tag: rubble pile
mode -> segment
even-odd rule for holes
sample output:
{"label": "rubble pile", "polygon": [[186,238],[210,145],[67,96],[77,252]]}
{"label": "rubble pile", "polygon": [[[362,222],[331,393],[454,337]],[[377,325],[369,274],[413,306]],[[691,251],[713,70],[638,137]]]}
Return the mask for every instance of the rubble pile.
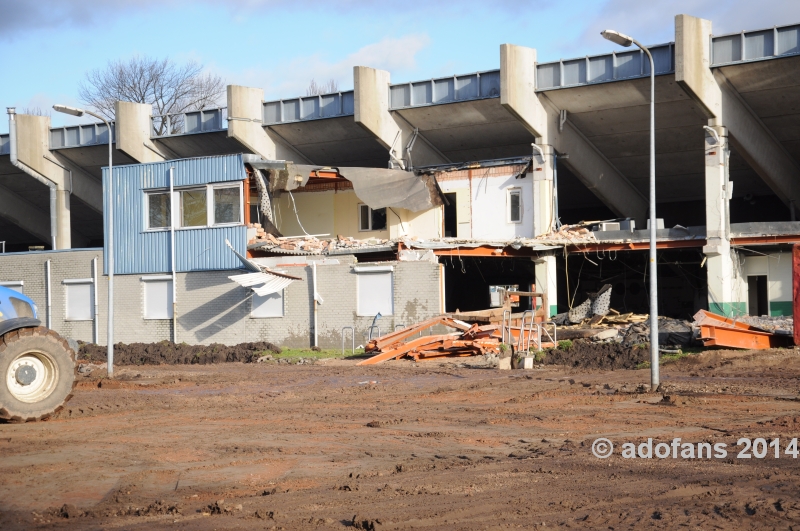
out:
{"label": "rubble pile", "polygon": [[571,243],[572,242],[577,242],[596,241],[596,238],[592,231],[582,225],[562,225],[557,231],[553,231],[547,234],[540,235],[535,238],[537,240]]}
{"label": "rubble pile", "polygon": [[758,329],[773,333],[781,333],[789,335],[793,335],[793,318],[789,316],[739,316],[737,320]]}
{"label": "rubble pile", "polygon": [[263,251],[298,251],[313,254],[324,254],[332,251],[352,249],[363,249],[390,244],[389,240],[373,238],[366,240],[357,240],[352,237],[338,236],[334,238],[319,238],[312,236],[282,237],[278,238],[264,231],[259,224],[251,224],[256,230],[256,238],[249,241],[247,245],[257,245]]}

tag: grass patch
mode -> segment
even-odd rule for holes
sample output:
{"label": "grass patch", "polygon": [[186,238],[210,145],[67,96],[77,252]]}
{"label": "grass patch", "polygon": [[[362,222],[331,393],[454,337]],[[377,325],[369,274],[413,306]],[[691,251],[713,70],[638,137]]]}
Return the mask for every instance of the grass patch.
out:
{"label": "grass patch", "polygon": [[568,350],[573,347],[573,342],[570,340],[562,340],[558,341],[558,348],[561,350]]}
{"label": "grass patch", "polygon": [[547,353],[547,352],[543,350],[544,351],[536,351],[532,353],[534,360],[539,363],[543,362],[546,357]]}
{"label": "grass patch", "polygon": [[648,369],[651,367],[651,363],[649,361],[645,361],[636,365],[636,369]]}
{"label": "grass patch", "polygon": [[[349,356],[351,352],[349,349],[345,349],[344,355],[343,357],[341,349],[323,349],[319,351],[315,351],[308,348],[282,348],[282,351],[279,355],[269,351],[265,351],[260,354],[265,355],[270,354],[276,359],[285,358],[291,360],[296,360],[302,358],[311,358],[315,359],[330,358],[341,358]],[[356,349],[356,355],[360,352],[363,354],[363,349]]]}

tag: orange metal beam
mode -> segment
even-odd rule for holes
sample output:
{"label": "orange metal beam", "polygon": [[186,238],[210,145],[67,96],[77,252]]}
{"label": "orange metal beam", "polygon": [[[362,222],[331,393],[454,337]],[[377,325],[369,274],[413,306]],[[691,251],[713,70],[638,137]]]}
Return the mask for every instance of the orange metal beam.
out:
{"label": "orange metal beam", "polygon": [[718,346],[734,348],[753,349],[768,349],[789,346],[790,336],[779,336],[764,332],[734,328],[726,328],[709,325],[701,325],[701,339],[706,346]]}
{"label": "orange metal beam", "polygon": [[[606,243],[598,242],[597,244],[591,243],[568,246],[568,252],[575,252],[614,251],[628,251],[649,250],[649,242],[643,242],[613,243]],[[706,239],[701,240],[681,240],[656,242],[656,249],[672,249],[702,247],[706,244]]]}
{"label": "orange metal beam", "polygon": [[731,244],[737,245],[770,244],[788,243],[791,244],[800,243],[800,235],[779,235],[777,236],[765,236],[743,237],[731,238]]}

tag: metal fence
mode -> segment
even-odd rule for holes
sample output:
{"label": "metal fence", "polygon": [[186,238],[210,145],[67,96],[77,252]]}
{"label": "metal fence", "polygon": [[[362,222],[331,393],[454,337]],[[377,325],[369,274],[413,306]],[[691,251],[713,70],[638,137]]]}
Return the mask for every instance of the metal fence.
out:
{"label": "metal fence", "polygon": [[[650,63],[645,53],[640,50],[636,50],[585,57],[538,64],[536,71],[536,84],[537,90],[544,90],[636,78],[650,76]],[[666,74],[674,72],[674,43],[668,43],[648,47],[653,57],[656,75]]]}
{"label": "metal fence", "polygon": [[390,109],[394,110],[412,107],[488,98],[495,98],[500,96],[500,70],[492,70],[482,72],[390,85]]}
{"label": "metal fence", "polygon": [[178,135],[227,130],[227,106],[219,108],[205,109],[182,113],[155,115],[151,117],[151,135],[155,138]]}
{"label": "metal fence", "polygon": [[[103,144],[107,144],[109,139],[108,134],[108,129],[104,123],[96,123],[74,126],[69,126],[50,129],[50,149],[55,149],[87,146]],[[112,141],[116,141],[115,128],[115,122],[111,122],[112,134]]]}
{"label": "metal fence", "polygon": [[341,92],[301,97],[291,99],[263,102],[263,124],[267,125],[335,117],[344,116],[350,116],[354,114],[354,90]]}
{"label": "metal fence", "polygon": [[775,57],[800,54],[800,25],[791,25],[751,31],[742,31],[738,33],[715,36],[711,39],[711,59],[712,67],[740,62],[770,59]]}

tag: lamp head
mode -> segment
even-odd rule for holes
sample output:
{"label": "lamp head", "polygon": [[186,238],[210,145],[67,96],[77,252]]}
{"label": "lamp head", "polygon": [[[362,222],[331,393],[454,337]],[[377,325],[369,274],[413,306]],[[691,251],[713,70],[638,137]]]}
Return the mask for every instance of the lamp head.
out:
{"label": "lamp head", "polygon": [[79,117],[83,116],[84,112],[86,112],[80,109],[64,105],[57,104],[52,106],[55,111],[71,115]]}
{"label": "lamp head", "polygon": [[630,47],[633,43],[633,39],[626,35],[613,30],[605,30],[600,33],[604,38],[615,43],[624,47]]}

